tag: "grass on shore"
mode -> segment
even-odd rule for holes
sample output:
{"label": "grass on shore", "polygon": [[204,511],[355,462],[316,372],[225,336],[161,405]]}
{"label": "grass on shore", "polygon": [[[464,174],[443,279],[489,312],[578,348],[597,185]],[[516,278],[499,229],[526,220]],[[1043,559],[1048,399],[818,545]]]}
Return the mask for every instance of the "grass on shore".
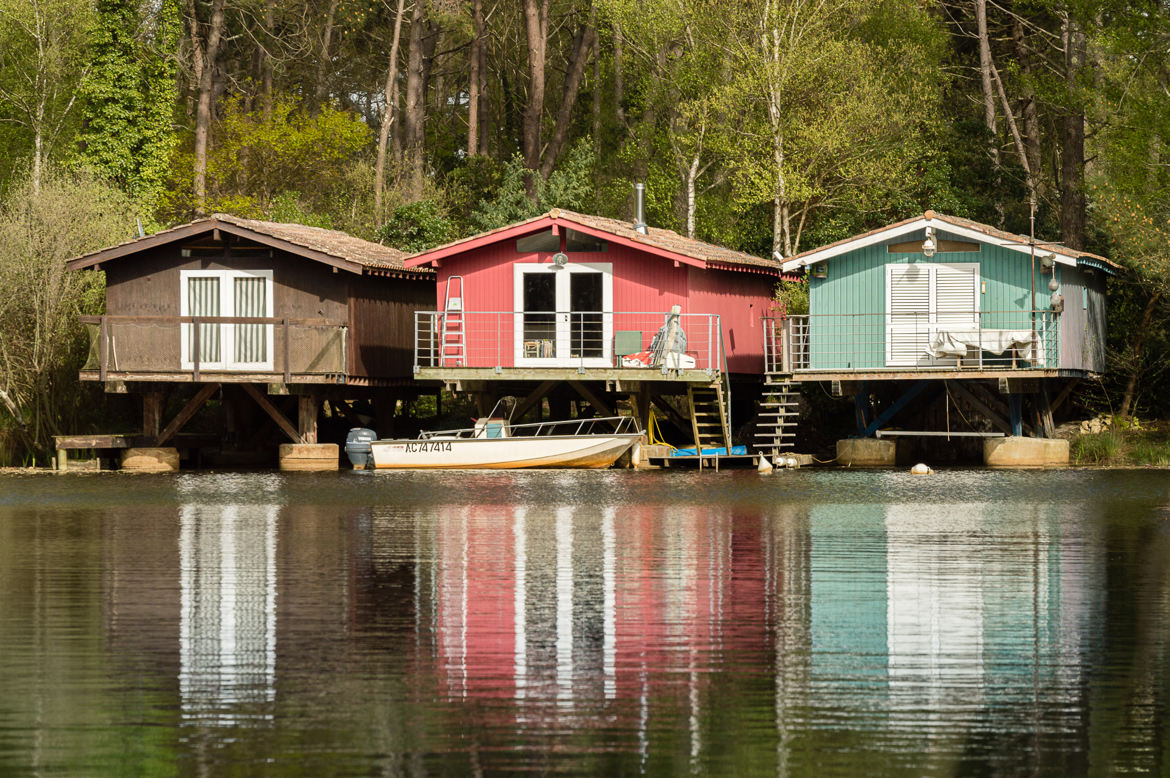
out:
{"label": "grass on shore", "polygon": [[1072,441],[1071,452],[1074,463],[1080,465],[1092,465],[1170,467],[1170,426],[1161,425],[1154,427],[1123,430],[1114,428],[1095,434],[1082,434]]}

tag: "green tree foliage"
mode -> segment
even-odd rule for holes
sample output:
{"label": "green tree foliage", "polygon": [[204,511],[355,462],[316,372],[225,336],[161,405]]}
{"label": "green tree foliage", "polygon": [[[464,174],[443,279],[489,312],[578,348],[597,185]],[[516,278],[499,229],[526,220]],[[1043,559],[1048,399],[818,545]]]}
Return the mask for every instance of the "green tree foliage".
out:
{"label": "green tree foliage", "polygon": [[88,174],[45,169],[38,188],[29,175],[11,189],[0,204],[0,285],[5,291],[0,300],[0,431],[17,440],[20,448],[45,461],[51,450],[51,435],[75,431],[85,411],[76,373],[83,362],[88,345],[77,315],[101,313],[104,305],[104,281],[100,272],[66,272],[64,261],[81,254],[126,240],[134,234],[134,216],[128,197]]}
{"label": "green tree foliage", "polygon": [[578,142],[565,156],[560,166],[545,180],[528,169],[518,154],[505,164],[494,197],[482,202],[480,207],[472,216],[472,222],[479,230],[490,230],[518,221],[535,217],[556,207],[588,212],[595,194],[592,180],[593,152],[587,142]]}
{"label": "green tree foliage", "polygon": [[88,68],[86,44],[93,21],[92,7],[88,0],[0,0],[0,125],[8,125],[6,153],[0,159],[0,173],[12,174],[23,160],[28,160],[34,188],[39,186],[42,171],[59,148],[66,146],[76,128],[77,86]]}
{"label": "green tree foliage", "polygon": [[[372,210],[370,190],[363,177],[369,172],[368,156],[371,130],[353,114],[327,107],[311,113],[298,100],[277,95],[270,110],[246,110],[242,100],[232,99],[221,106],[221,114],[213,129],[215,140],[208,162],[209,212],[221,211],[254,218],[270,217],[275,209],[309,216],[310,220],[368,236],[374,231],[368,220]],[[181,182],[191,169],[192,159],[189,150],[177,154],[176,177],[164,207],[176,219],[189,212],[193,205]]]}
{"label": "green tree foliage", "polygon": [[458,234],[456,225],[442,210],[441,206],[432,198],[402,205],[395,210],[388,221],[378,231],[378,238],[380,242],[408,253],[414,253],[447,243],[457,238]]}
{"label": "green tree foliage", "polygon": [[149,3],[138,0],[99,0],[96,4],[97,19],[89,43],[89,68],[78,91],[83,101],[83,124],[77,140],[81,161],[132,195],[149,214],[154,208],[166,182],[177,140],[174,118],[178,94],[176,52],[181,30],[181,16],[177,0]]}

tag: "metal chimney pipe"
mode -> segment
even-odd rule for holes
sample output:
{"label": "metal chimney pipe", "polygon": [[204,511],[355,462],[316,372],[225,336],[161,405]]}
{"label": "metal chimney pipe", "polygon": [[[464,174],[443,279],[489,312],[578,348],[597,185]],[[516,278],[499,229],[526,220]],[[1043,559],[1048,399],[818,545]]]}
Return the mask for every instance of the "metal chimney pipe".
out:
{"label": "metal chimney pipe", "polygon": [[648,234],[648,228],[645,221],[645,185],[642,183],[635,183],[636,205],[636,214],[634,226],[634,230],[642,234]]}

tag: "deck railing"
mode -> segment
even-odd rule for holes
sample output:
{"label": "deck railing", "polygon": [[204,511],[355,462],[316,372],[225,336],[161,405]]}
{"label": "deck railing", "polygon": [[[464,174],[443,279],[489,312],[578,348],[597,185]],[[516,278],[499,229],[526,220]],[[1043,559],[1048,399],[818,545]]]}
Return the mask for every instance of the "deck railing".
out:
{"label": "deck railing", "polygon": [[572,312],[526,311],[522,312],[420,311],[415,316],[414,369],[437,368],[575,368],[581,370],[604,368],[652,369],[661,372],[699,369],[714,374],[721,372],[724,361],[720,316],[716,314],[675,314],[668,312]]}
{"label": "deck railing", "polygon": [[201,372],[258,374],[282,376],[287,383],[294,375],[330,376],[347,374],[346,342],[347,325],[330,320],[251,317],[176,316],[123,316],[105,315],[80,317],[90,339],[89,355],[82,372],[97,372],[103,381],[110,373],[144,375],[172,375],[191,374],[197,382]]}
{"label": "deck railing", "polygon": [[[637,419],[631,416],[614,416],[612,417],[587,417],[567,420],[547,421],[508,425],[508,437],[513,438],[525,437],[580,436],[600,434],[621,435],[636,435],[642,432]],[[458,429],[420,432],[419,439],[452,438],[476,438],[484,434],[482,430],[475,427]]]}
{"label": "deck railing", "polygon": [[765,366],[769,373],[836,372],[883,370],[914,372],[933,369],[1008,370],[1053,369],[1060,367],[1059,316],[1050,310],[1024,311],[1018,310],[931,314],[925,312],[890,314],[820,314],[764,319]]}

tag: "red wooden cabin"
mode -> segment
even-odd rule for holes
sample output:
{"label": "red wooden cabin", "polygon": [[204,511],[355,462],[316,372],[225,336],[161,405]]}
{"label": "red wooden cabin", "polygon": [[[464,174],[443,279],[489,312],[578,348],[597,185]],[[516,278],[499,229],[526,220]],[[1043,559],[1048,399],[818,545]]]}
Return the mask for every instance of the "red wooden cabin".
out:
{"label": "red wooden cabin", "polygon": [[[728,441],[730,379],[756,381],[764,374],[763,318],[769,314],[780,269],[776,262],[678,235],[671,231],[623,221],[554,209],[547,214],[417,254],[404,262],[407,268],[433,267],[437,275],[436,310],[416,313],[415,374],[421,380],[439,380],[491,399],[492,395],[527,393],[517,382],[568,383],[594,405],[607,406],[604,392],[640,394],[640,407],[647,408],[654,394],[709,392],[711,402],[724,407],[719,431],[707,442]],[[703,433],[688,421],[697,439]]]}

